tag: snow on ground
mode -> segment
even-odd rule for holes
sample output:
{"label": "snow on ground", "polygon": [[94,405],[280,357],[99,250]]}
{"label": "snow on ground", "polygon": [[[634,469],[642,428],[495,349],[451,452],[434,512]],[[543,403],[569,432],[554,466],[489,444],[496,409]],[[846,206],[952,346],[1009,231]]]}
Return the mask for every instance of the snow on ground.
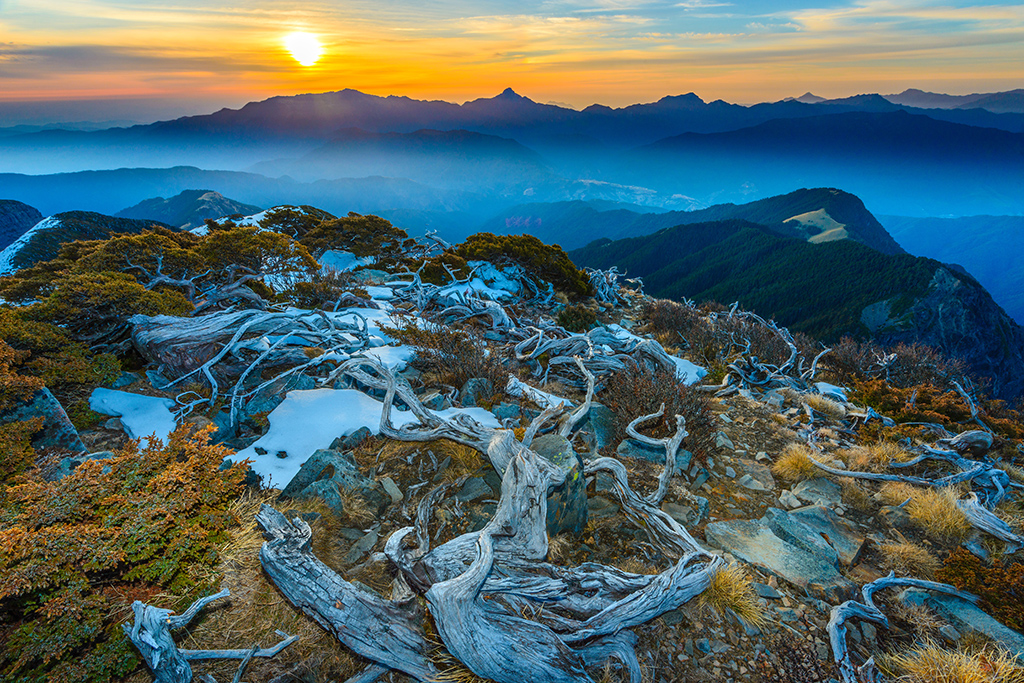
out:
{"label": "snow on ground", "polygon": [[[383,407],[382,403],[356,390],[323,389],[290,391],[283,402],[268,415],[269,427],[267,433],[249,447],[238,452],[233,460],[252,459],[252,469],[264,479],[264,484],[283,488],[295,475],[303,463],[318,449],[328,448],[335,438],[348,435],[365,426],[374,434],[378,434]],[[451,409],[430,412],[447,419],[457,413],[464,413],[486,426],[497,428],[501,426],[492,414],[481,408]],[[396,427],[417,422],[412,413],[393,410],[391,414],[392,422]],[[257,447],[266,452],[262,455],[257,452]]]}
{"label": "snow on ground", "polygon": [[849,391],[848,389],[824,382],[818,382],[814,385],[818,392],[824,396],[839,400],[843,402],[848,402],[847,392]]}
{"label": "snow on ground", "polygon": [[372,299],[384,301],[390,300],[394,298],[394,292],[392,288],[384,286],[366,286],[365,289]]}
{"label": "snow on ground", "polygon": [[370,256],[364,257],[356,257],[352,252],[340,250],[328,250],[320,257],[319,262],[321,266],[321,271],[325,273],[329,271],[342,272],[349,272],[360,266],[374,264],[376,261],[375,257]]}
{"label": "snow on ground", "polygon": [[0,254],[0,275],[6,275],[16,271],[13,261],[16,256],[29,242],[35,233],[53,228],[59,228],[61,224],[61,219],[54,216],[50,216],[37,223],[20,236],[17,240],[6,247]]}
{"label": "snow on ground", "polygon": [[413,348],[406,346],[383,346],[377,348],[369,349],[352,355],[355,357],[365,357],[375,360],[389,369],[394,372],[400,372],[406,368],[408,364],[415,356],[415,352]]}
{"label": "snow on ground", "polygon": [[90,408],[98,413],[119,418],[128,436],[132,438],[143,438],[153,434],[166,444],[170,433],[175,429],[176,425],[171,409],[176,405],[172,399],[142,395],[103,388],[96,388],[90,398]]}
{"label": "snow on ground", "polygon": [[[706,369],[697,365],[688,360],[669,355],[669,358],[676,364],[676,375],[680,382],[687,385],[691,385],[697,382],[709,373]],[[624,340],[652,341],[647,339],[643,338],[616,324],[610,324],[605,327],[618,338]]]}
{"label": "snow on ground", "polygon": [[485,261],[471,261],[467,264],[475,270],[473,279],[468,282],[442,288],[441,293],[450,296],[460,294],[464,297],[471,295],[476,297],[498,301],[511,298],[520,291],[520,284],[511,277],[517,275],[517,270],[513,268],[500,269]]}

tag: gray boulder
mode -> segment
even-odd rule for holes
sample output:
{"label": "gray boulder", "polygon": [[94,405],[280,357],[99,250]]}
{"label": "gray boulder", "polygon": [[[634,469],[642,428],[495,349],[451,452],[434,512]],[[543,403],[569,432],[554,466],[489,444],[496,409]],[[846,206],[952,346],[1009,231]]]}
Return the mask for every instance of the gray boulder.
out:
{"label": "gray boulder", "polygon": [[767,524],[756,520],[730,520],[708,524],[705,528],[705,537],[709,543],[726,551],[740,559],[810,592],[814,596],[833,604],[855,597],[857,590],[857,585],[843,577],[831,564],[778,537]]}
{"label": "gray boulder", "polygon": [[293,390],[308,390],[316,388],[316,383],[313,378],[303,375],[293,375],[288,377],[279,379],[266,387],[248,401],[244,408],[244,416],[247,417],[255,415],[268,413],[282,403],[287,393]]}
{"label": "gray boulder", "polygon": [[530,448],[543,458],[568,472],[564,482],[549,494],[547,504],[547,532],[552,536],[566,531],[576,534],[582,533],[588,520],[588,507],[583,462],[566,438],[555,434],[546,434],[534,439]]}
{"label": "gray boulder", "polygon": [[817,533],[834,549],[840,561],[847,566],[851,566],[857,563],[866,546],[867,541],[866,537],[855,530],[852,525],[829,509],[819,505],[813,505],[789,511],[791,516]]}
{"label": "gray boulder", "polygon": [[0,424],[42,418],[42,428],[32,436],[31,446],[38,451],[50,449],[75,453],[86,453],[87,449],[81,440],[76,429],[59,402],[48,389],[44,388],[37,392],[28,400],[16,407],[0,415]]}
{"label": "gray boulder", "polygon": [[360,473],[351,455],[337,451],[322,448],[308,458],[282,492],[283,498],[304,498],[314,496],[322,498],[337,514],[343,514],[343,507],[339,491],[344,490],[359,493],[379,510],[387,503],[386,497],[379,489],[374,482]]}
{"label": "gray boulder", "polygon": [[494,394],[493,382],[485,378],[471,378],[465,382],[460,390],[459,399],[463,406],[468,407],[478,406],[480,400],[490,397]]}
{"label": "gray boulder", "polygon": [[[616,449],[616,453],[620,458],[625,457],[645,460],[663,465],[665,461],[665,449],[661,447],[656,447],[631,438],[627,438],[620,442]],[[676,455],[676,465],[674,475],[682,474],[690,467],[693,456],[691,452],[681,448]]]}
{"label": "gray boulder", "polygon": [[916,589],[909,589],[900,594],[900,598],[905,604],[927,606],[949,622],[960,633],[972,632],[980,634],[992,640],[1015,656],[1019,661],[1024,662],[1024,635],[1004,625],[973,604],[954,596]]}
{"label": "gray boulder", "polygon": [[817,557],[838,569],[841,565],[837,552],[816,532],[808,526],[793,518],[789,513],[776,508],[769,508],[762,519],[777,536],[787,542]]}
{"label": "gray boulder", "polygon": [[792,490],[793,495],[804,503],[812,505],[821,505],[827,507],[835,507],[841,503],[841,489],[836,483],[824,478],[813,478],[798,483]]}
{"label": "gray boulder", "polygon": [[49,481],[54,481],[62,479],[70,474],[81,465],[87,461],[92,460],[105,460],[116,456],[112,451],[100,451],[97,452],[67,457],[61,460],[59,464],[55,470],[47,475],[46,479]]}

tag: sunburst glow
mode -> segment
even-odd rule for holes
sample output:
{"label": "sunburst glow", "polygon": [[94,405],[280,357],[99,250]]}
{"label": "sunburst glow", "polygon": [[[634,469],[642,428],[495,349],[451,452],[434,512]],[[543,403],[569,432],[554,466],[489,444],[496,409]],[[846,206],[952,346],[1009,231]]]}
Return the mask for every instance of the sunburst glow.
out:
{"label": "sunburst glow", "polygon": [[304,32],[296,32],[285,36],[285,43],[286,47],[296,61],[303,66],[312,66],[319,60],[323,52],[323,49],[319,40],[315,35]]}

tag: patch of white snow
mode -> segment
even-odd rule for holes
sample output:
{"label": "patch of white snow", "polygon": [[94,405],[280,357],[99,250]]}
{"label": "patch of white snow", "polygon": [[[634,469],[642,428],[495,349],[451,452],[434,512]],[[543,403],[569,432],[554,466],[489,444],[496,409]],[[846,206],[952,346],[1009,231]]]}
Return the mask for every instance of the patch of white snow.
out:
{"label": "patch of white snow", "polygon": [[132,438],[141,438],[154,435],[166,444],[170,433],[177,427],[171,410],[176,405],[173,399],[141,395],[103,388],[96,388],[90,396],[90,408],[96,412],[110,416],[119,417],[127,435]]}

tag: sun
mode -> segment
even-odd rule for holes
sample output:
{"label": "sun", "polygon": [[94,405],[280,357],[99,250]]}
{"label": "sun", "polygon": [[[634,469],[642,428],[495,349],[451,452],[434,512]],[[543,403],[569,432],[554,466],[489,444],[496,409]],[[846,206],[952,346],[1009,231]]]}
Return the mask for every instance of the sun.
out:
{"label": "sun", "polygon": [[285,45],[288,50],[296,61],[303,66],[312,66],[320,59],[323,49],[319,40],[315,35],[304,32],[295,32],[288,35],[284,38]]}

